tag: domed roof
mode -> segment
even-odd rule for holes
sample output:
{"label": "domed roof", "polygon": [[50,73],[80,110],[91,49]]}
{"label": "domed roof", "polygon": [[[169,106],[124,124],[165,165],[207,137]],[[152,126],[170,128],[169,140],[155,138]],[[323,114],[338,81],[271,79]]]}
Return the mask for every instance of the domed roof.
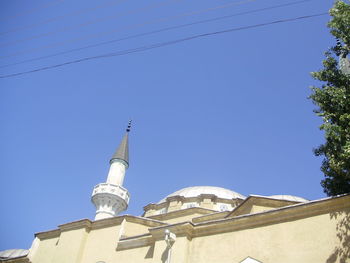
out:
{"label": "domed roof", "polygon": [[210,186],[192,186],[194,187],[189,187],[181,189],[165,197],[165,198],[158,202],[158,204],[162,203],[166,201],[166,198],[173,196],[182,196],[186,198],[195,197],[196,197],[202,194],[212,194],[220,198],[225,199],[234,199],[236,198],[245,199],[246,197],[238,193],[225,188]]}
{"label": "domed roof", "polygon": [[26,256],[28,254],[29,250],[23,249],[10,249],[8,250],[0,251],[0,259],[7,259],[19,257]]}
{"label": "domed roof", "polygon": [[284,200],[288,201],[301,202],[306,202],[310,201],[301,197],[290,195],[273,195],[268,197],[271,197],[269,198]]}

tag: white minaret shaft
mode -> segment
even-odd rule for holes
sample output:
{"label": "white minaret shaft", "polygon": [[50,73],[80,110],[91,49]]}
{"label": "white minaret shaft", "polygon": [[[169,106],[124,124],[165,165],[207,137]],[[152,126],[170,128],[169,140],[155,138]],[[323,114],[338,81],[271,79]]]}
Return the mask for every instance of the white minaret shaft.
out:
{"label": "white minaret shaft", "polygon": [[106,183],[102,183],[95,186],[93,191],[91,200],[94,204],[96,208],[96,213],[95,220],[113,217],[116,216],[127,208],[129,201],[129,195],[128,190],[122,187],[126,171],[129,165],[128,148],[128,134],[130,131],[131,122],[130,120],[128,127],[120,145],[115,153],[112,157],[110,161],[110,167]]}
{"label": "white minaret shaft", "polygon": [[121,143],[114,155],[112,157],[110,161],[110,167],[107,179],[107,183],[113,184],[117,185],[122,186],[124,179],[126,170],[128,167],[129,158],[128,149],[128,134],[130,130],[129,126],[131,125],[129,124],[127,131],[124,137],[123,138]]}
{"label": "white minaret shaft", "polygon": [[111,161],[110,167],[107,179],[107,183],[122,186],[123,184],[125,174],[127,167],[126,163],[122,160],[115,159]]}

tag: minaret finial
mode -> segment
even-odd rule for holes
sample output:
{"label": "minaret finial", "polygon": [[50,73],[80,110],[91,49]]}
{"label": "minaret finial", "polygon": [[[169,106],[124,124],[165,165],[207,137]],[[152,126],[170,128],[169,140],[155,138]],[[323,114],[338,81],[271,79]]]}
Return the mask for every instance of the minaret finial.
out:
{"label": "minaret finial", "polygon": [[126,132],[130,132],[131,128],[131,126],[132,120],[130,119],[128,123],[128,125],[126,129]]}

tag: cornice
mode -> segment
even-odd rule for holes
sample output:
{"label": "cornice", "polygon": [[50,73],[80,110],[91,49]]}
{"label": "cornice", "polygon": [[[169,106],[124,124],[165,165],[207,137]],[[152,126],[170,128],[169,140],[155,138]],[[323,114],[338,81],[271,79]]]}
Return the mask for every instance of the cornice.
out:
{"label": "cornice", "polygon": [[5,259],[0,259],[0,263],[31,263],[31,262],[27,256],[24,256],[20,257]]}
{"label": "cornice", "polygon": [[93,221],[92,220],[91,229],[93,230],[106,227],[110,227],[118,225],[120,225],[125,217],[126,216],[116,216],[118,217],[113,217],[99,220]]}
{"label": "cornice", "polygon": [[128,222],[138,223],[149,227],[153,227],[165,225],[169,225],[167,223],[159,221],[155,219],[139,217],[130,215],[124,215],[116,217],[92,221],[88,219],[84,219],[63,224],[58,226],[58,229],[41,232],[36,233],[35,236],[41,239],[55,238],[60,236],[61,232],[79,229],[85,228],[88,231],[108,227],[116,226],[121,224],[124,219]]}
{"label": "cornice", "polygon": [[184,201],[186,198],[185,197],[178,195],[174,196],[171,196],[166,198],[166,201],[170,203],[170,202],[175,201],[179,201],[177,202]]}
{"label": "cornice", "polygon": [[213,194],[201,194],[198,196],[200,200],[209,199],[213,202],[215,202],[217,198],[217,196]]}
{"label": "cornice", "polygon": [[118,225],[125,219],[127,222],[131,222],[141,224],[149,227],[153,227],[162,225],[166,225],[168,224],[157,220],[143,217],[139,217],[130,215],[123,215],[121,216],[115,217],[94,221],[92,223],[92,229],[96,229],[106,227]]}
{"label": "cornice", "polygon": [[192,217],[192,222],[195,223],[203,222],[208,221],[219,219],[225,218],[230,212],[231,211],[224,211],[222,212],[218,212],[201,216],[193,218]]}
{"label": "cornice", "polygon": [[200,236],[244,229],[279,223],[301,219],[307,217],[339,211],[342,209],[350,207],[350,195],[340,197],[323,199],[289,206],[275,209],[258,213],[242,215],[236,217],[232,217],[199,223],[195,224],[195,236]]}
{"label": "cornice", "polygon": [[84,228],[88,230],[92,227],[91,226],[92,222],[88,219],[83,219],[81,220],[80,220],[64,224],[58,226],[59,228],[62,232],[65,231],[73,230],[77,229]]}
{"label": "cornice", "polygon": [[191,207],[193,208],[181,209],[173,211],[163,214],[153,215],[146,218],[157,219],[161,221],[176,218],[176,217],[188,215],[196,213],[205,214],[210,214],[217,211],[209,209],[200,207]]}
{"label": "cornice", "polygon": [[184,236],[190,239],[191,239],[193,235],[193,225],[191,222],[185,221],[187,222],[183,222],[170,225],[166,226],[157,227],[149,229],[149,231],[154,239],[155,240],[160,240],[164,239],[164,233],[165,229],[171,230],[169,231],[173,233],[178,237],[182,237]]}
{"label": "cornice", "polygon": [[61,230],[57,229],[53,230],[52,230],[41,232],[35,233],[34,236],[39,238],[41,240],[51,238],[55,238],[60,236]]}
{"label": "cornice", "polygon": [[241,203],[228,214],[227,217],[231,217],[240,215],[240,211],[249,205],[263,205],[273,208],[271,209],[278,208],[288,206],[295,204],[300,204],[300,202],[294,201],[283,200],[275,199],[269,197],[253,195],[251,195],[248,197]]}
{"label": "cornice", "polygon": [[164,235],[165,229],[168,229],[178,237],[185,237],[190,240],[193,235],[193,225],[189,222],[182,222],[182,223],[152,228],[149,229],[149,233],[120,239],[117,245],[117,250],[123,250],[135,248],[139,247],[148,246],[152,244],[157,241],[164,239]]}
{"label": "cornice", "polygon": [[151,203],[143,207],[144,211],[147,211],[152,209],[156,209],[157,205],[158,204]]}
{"label": "cornice", "polygon": [[116,251],[117,250],[122,250],[129,249],[146,246],[150,245],[155,242],[151,234],[149,233],[146,234],[130,237],[120,239],[117,245]]}
{"label": "cornice", "polygon": [[150,218],[140,217],[128,215],[126,215],[125,218],[127,222],[129,222],[138,223],[146,226],[153,227],[165,225],[167,225],[169,224],[155,219]]}

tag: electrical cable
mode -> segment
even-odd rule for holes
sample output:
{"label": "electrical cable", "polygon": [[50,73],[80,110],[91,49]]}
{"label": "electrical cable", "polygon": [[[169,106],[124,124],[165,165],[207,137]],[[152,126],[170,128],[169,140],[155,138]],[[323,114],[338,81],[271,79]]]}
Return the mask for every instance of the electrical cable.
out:
{"label": "electrical cable", "polygon": [[64,32],[73,29],[77,29],[100,22],[107,20],[111,18],[118,18],[135,13],[136,12],[148,10],[160,7],[169,4],[173,2],[182,1],[182,0],[170,0],[155,4],[140,8],[134,9],[128,12],[124,13],[120,15],[114,15],[105,17],[101,17],[96,19],[90,20],[80,24],[71,26],[67,26],[51,31],[44,33],[39,34],[8,42],[2,43],[0,43],[0,47],[4,47],[19,43],[20,43],[36,39],[49,36],[58,33]]}
{"label": "electrical cable", "polygon": [[100,46],[104,45],[118,42],[139,37],[150,35],[158,33],[172,30],[186,27],[199,24],[211,22],[230,18],[242,15],[250,14],[265,11],[283,7],[304,3],[313,0],[302,0],[300,1],[291,2],[279,5],[256,9],[249,11],[241,12],[229,15],[222,16],[210,19],[201,20],[196,22],[189,23],[176,26],[169,27],[138,34],[133,35],[121,38],[90,45],[73,49],[44,56],[38,57],[17,62],[0,66],[2,68],[16,65],[35,61],[70,53],[86,49]]}
{"label": "electrical cable", "polygon": [[[50,48],[61,46],[68,43],[74,43],[83,40],[99,37],[107,35],[127,29],[133,28],[133,29],[141,27],[146,25],[151,24],[167,21],[181,17],[189,16],[206,12],[219,9],[226,8],[234,5],[238,5],[257,0],[243,0],[243,1],[231,3],[214,7],[191,12],[164,18],[160,18],[152,20],[148,20],[141,23],[129,25],[111,30],[102,32],[95,34],[86,35],[82,37],[75,38],[47,45],[20,51],[4,56],[0,56],[0,59],[4,59],[10,57],[26,54],[45,49]],[[312,1],[310,0],[304,0],[303,2]],[[183,1],[181,0],[172,0],[175,1]],[[285,4],[288,5],[290,4]],[[157,7],[159,6],[154,6]]]}
{"label": "electrical cable", "polygon": [[325,12],[326,13],[322,13],[291,18],[272,21],[270,22],[263,23],[235,28],[232,28],[224,30],[212,32],[200,34],[195,35],[179,39],[158,43],[152,45],[148,45],[137,48],[130,49],[124,50],[118,52],[103,54],[104,55],[92,56],[83,58],[66,62],[49,66],[39,68],[32,70],[26,71],[5,75],[0,76],[0,78],[8,78],[26,74],[28,74],[45,70],[56,68],[89,60],[126,55],[131,53],[142,52],[144,51],[162,47],[172,45],[183,42],[199,38],[227,33],[236,31],[240,31],[255,28],[276,24],[283,23],[300,20],[326,15],[329,13]]}
{"label": "electrical cable", "polygon": [[[123,26],[121,29],[119,28],[109,31],[102,32],[98,34],[93,34],[87,35],[83,37],[70,39],[52,44],[44,46],[39,47],[37,48],[24,50],[13,53],[7,56],[1,56],[0,59],[13,56],[19,54],[19,55],[27,52],[27,51],[36,50],[41,50],[44,48],[56,47],[62,45],[66,43],[70,43],[75,42],[82,40],[98,37],[102,35],[106,35],[117,32],[121,30],[123,30]],[[237,5],[248,2],[255,1],[257,0],[243,0],[245,1],[236,2],[225,5],[221,5],[213,8],[210,8],[198,11],[199,12],[215,10],[216,9],[229,7],[233,5]],[[139,24],[134,24],[125,26],[124,28],[135,26],[139,27],[148,24],[152,23],[154,20],[149,20]],[[49,34],[59,32],[63,32],[61,31],[52,31],[50,32],[39,35],[39,37],[41,36],[45,36]],[[10,43],[0,44],[0,46],[7,46],[17,42],[17,41],[15,41]],[[164,5],[165,4],[164,2],[159,5],[153,6],[149,6],[152,8],[150,9]],[[89,22],[78,25],[78,27],[84,26],[92,23]],[[187,13],[183,14],[174,16],[175,17],[180,17],[188,14]],[[23,40],[33,39],[36,38],[35,36],[33,37],[27,38]],[[158,20],[165,20],[170,18],[166,17]],[[178,1],[183,1],[181,0],[172,0],[169,2]],[[17,40],[21,43],[23,41],[21,40]],[[115,17],[121,17],[119,16],[112,16]],[[172,18],[174,17],[169,17]],[[67,30],[62,30],[65,31]]]}

